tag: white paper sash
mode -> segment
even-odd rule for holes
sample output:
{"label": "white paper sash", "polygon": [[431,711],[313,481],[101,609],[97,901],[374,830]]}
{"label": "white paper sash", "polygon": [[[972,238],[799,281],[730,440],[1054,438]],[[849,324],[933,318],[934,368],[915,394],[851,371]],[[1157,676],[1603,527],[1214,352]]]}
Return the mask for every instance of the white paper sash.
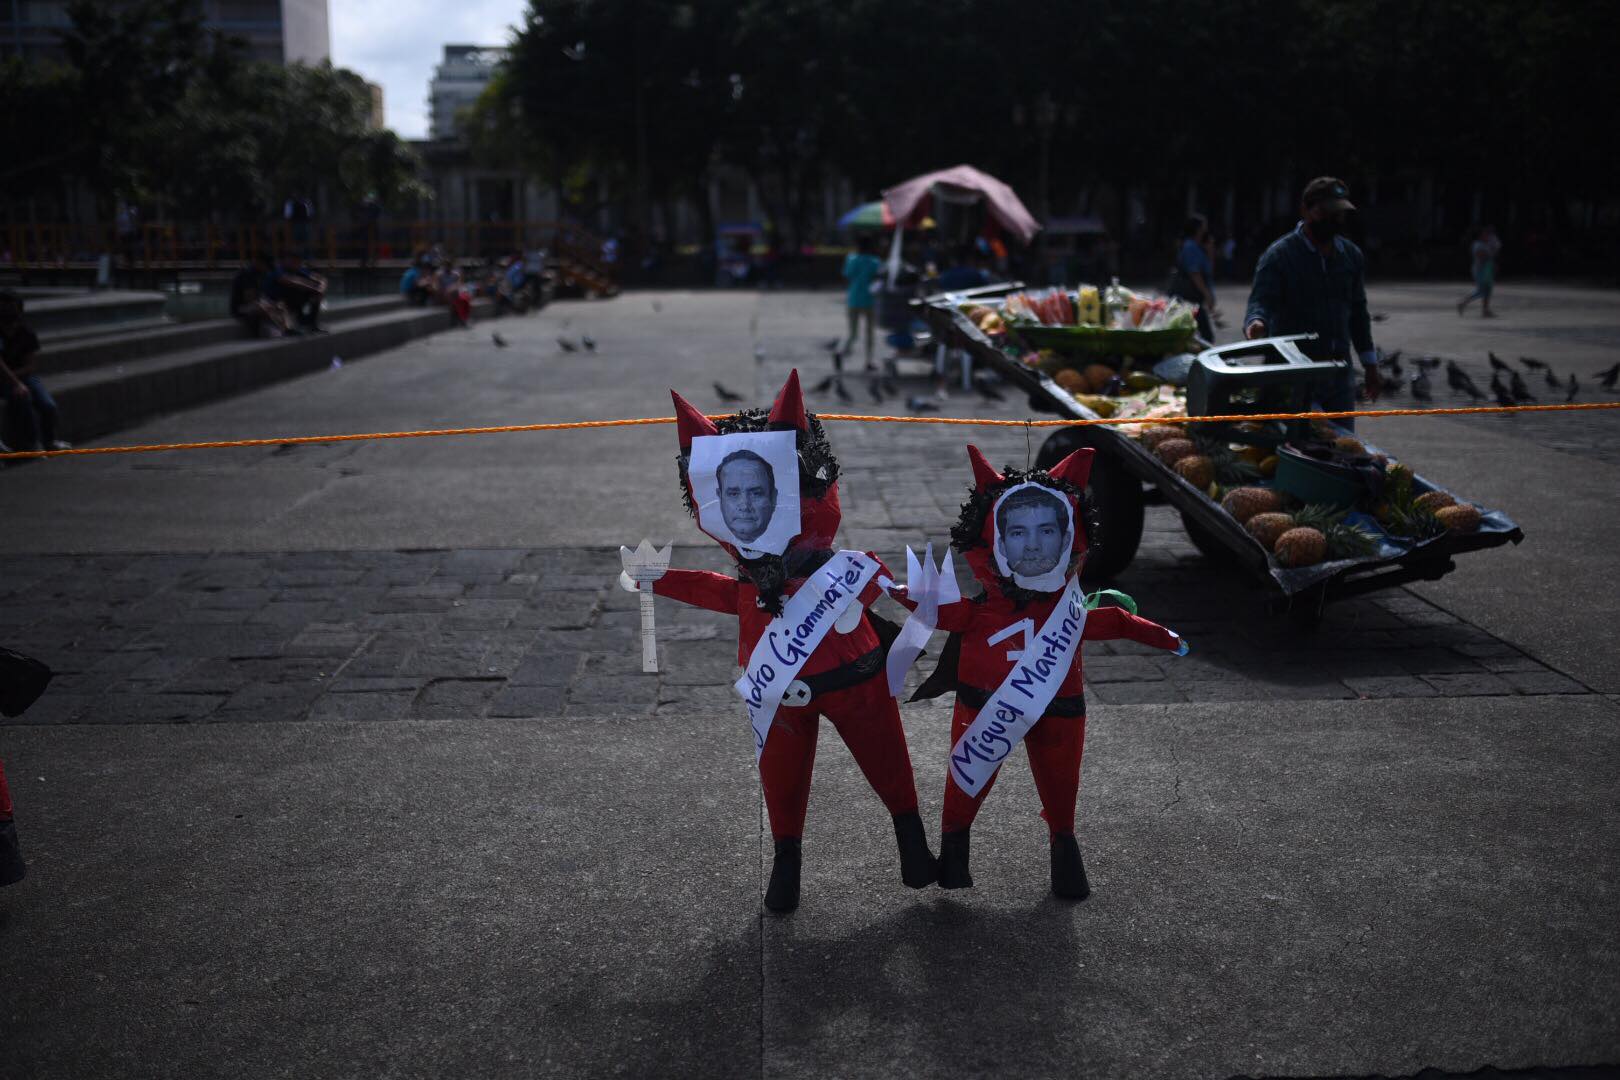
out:
{"label": "white paper sash", "polygon": [[961,597],[955,577],[950,548],[946,550],[941,567],[933,564],[932,546],[929,542],[921,564],[909,545],[906,550],[908,595],[916,604],[890,648],[886,664],[888,685],[891,696],[900,697],[908,671],[922,653],[938,623],[939,609],[959,601]]}
{"label": "white paper sash", "polygon": [[951,778],[966,795],[977,796],[1015,745],[1042,716],[1073,667],[1079,652],[1087,611],[1077,575],[1070,578],[1062,596],[1034,638],[1028,641],[1021,658],[951,750],[948,766]]}
{"label": "white paper sash", "polygon": [[786,601],[781,615],[775,617],[763,632],[734,688],[744,700],[756,741],[756,762],[762,753],[774,717],[782,699],[792,681],[841,615],[853,604],[880,568],[880,563],[859,552],[840,550],[800,586]]}

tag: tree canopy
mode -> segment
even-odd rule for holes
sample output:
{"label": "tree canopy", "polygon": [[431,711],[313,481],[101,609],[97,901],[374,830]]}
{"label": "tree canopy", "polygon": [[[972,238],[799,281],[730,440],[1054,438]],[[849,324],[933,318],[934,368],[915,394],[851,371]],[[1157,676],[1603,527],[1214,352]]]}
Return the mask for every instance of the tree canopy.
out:
{"label": "tree canopy", "polygon": [[1093,0],[1027,0],[1013,7],[980,0],[532,0],[503,74],[477,112],[488,134],[496,116],[502,143],[523,145],[534,167],[564,185],[587,177],[605,186],[633,221],[643,200],[702,186],[717,162],[746,170],[778,223],[803,222],[807,197],[825,175],[847,176],[864,196],[916,173],[966,160],[998,174],[1031,198],[1041,187],[1043,143],[1053,206],[1069,205],[1079,191],[1102,183],[1182,200],[1190,181],[1208,190],[1328,172],[1359,179],[1423,177],[1439,185],[1471,185],[1493,199],[1545,200],[1613,194],[1607,159],[1616,126],[1604,94],[1605,55],[1620,37],[1620,7],[1598,0],[1525,4],[1508,0],[1222,0],[1212,6],[1165,0],[1119,5]]}

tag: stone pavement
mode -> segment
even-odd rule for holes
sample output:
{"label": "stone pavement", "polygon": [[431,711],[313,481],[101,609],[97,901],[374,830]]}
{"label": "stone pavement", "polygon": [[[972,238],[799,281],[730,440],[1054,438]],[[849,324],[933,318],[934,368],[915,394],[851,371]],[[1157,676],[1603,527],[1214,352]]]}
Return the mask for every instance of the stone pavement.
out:
{"label": "stone pavement", "polygon": [[[789,919],[762,919],[757,902],[770,854],[754,772],[729,693],[735,636],[729,619],[659,602],[660,675],[640,675],[633,598],[613,588],[618,542],[677,540],[676,565],[720,568],[679,508],[669,429],[224,451],[207,457],[73,460],[0,472],[0,640],[45,656],[62,674],[36,709],[0,732],[34,874],[0,899],[0,1077],[714,1075],[1335,1076],[1618,1063],[1620,729],[1607,534],[1617,525],[1608,417],[1559,441],[1497,419],[1385,421],[1371,438],[1522,522],[1526,544],[1467,556],[1445,580],[1332,605],[1313,637],[1264,614],[1264,595],[1203,561],[1168,508],[1151,505],[1141,555],[1118,584],[1195,646],[1179,661],[1126,645],[1088,649],[1092,707],[1080,820],[1095,895],[1079,907],[1050,900],[1033,784],[1015,761],[975,830],[975,890],[911,893],[896,884],[888,822],[833,734],[823,739],[807,837],[805,907]],[[712,408],[714,380],[764,402],[794,363],[814,382],[839,315],[833,294],[639,294],[499,324],[510,348],[451,334],[125,434],[133,441],[667,414],[671,384]],[[904,544],[943,540],[967,478],[960,430],[837,424],[830,433],[844,467],[845,542],[896,560]],[[1441,287],[1375,290],[1385,346],[1467,355],[1500,328],[1455,323]],[[947,716],[940,701],[905,709],[925,822],[936,835]],[[1616,320],[1610,295],[1503,290],[1500,307],[1605,334]],[[994,460],[1023,462],[1041,441],[1016,428],[972,432]],[[1021,418],[1024,404],[955,397],[947,411]],[[598,355],[561,354],[554,339],[586,331],[602,343]]]}

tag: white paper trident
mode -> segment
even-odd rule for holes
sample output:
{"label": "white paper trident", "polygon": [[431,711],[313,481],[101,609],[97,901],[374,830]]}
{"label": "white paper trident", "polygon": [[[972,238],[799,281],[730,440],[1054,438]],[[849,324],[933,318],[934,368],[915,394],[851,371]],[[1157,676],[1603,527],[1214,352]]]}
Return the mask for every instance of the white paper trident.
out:
{"label": "white paper trident", "polygon": [[907,595],[916,605],[889,651],[887,662],[887,678],[891,696],[900,697],[908,670],[921,654],[937,624],[939,608],[957,602],[961,597],[955,576],[951,553],[948,547],[940,566],[933,564],[932,543],[928,543],[921,565],[911,548],[907,546]]}
{"label": "white paper trident", "polygon": [[620,548],[623,571],[620,582],[621,587],[640,593],[640,622],[643,665],[643,672],[654,672],[658,671],[655,630],[654,599],[651,588],[642,588],[663,577],[668,570],[671,556],[672,544],[668,544],[661,550],[655,550],[647,539],[643,539],[636,549]]}

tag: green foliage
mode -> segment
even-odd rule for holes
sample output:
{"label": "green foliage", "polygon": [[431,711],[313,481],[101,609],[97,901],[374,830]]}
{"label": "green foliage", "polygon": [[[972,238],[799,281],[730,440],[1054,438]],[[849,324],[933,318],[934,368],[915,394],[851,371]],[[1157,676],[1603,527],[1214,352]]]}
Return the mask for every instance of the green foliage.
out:
{"label": "green foliage", "polygon": [[247,62],[240,43],[204,29],[198,0],[148,0],[116,5],[79,0],[68,7],[73,27],[62,35],[66,66],[9,62],[0,68],[7,166],[0,168],[8,194],[59,191],[65,175],[81,177],[96,195],[105,217],[118,199],[146,205],[149,217],[274,216],[287,194],[321,189],[354,204],[370,192],[401,207],[421,193],[416,156],[394,133],[369,127],[370,99],[364,80],[354,72],[330,66],[281,65]]}

